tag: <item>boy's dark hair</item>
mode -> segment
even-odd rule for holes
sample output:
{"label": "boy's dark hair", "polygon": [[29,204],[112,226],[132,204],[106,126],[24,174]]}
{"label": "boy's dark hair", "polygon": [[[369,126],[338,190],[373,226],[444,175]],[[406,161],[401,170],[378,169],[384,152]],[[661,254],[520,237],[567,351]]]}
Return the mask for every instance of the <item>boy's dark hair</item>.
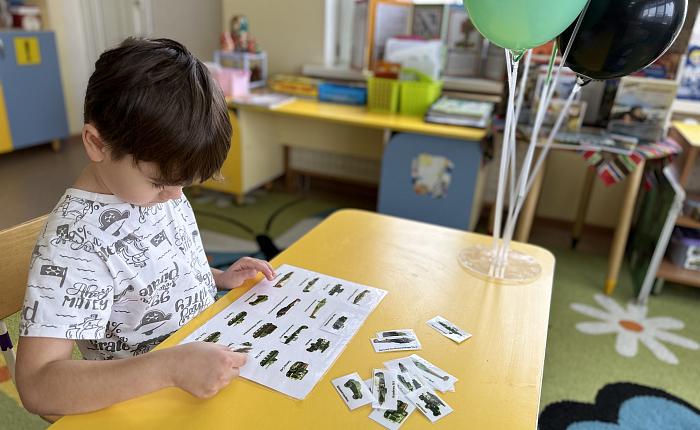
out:
{"label": "boy's dark hair", "polygon": [[223,93],[202,62],[193,56],[181,43],[168,39],[144,39],[128,38],[117,47],[101,54],[95,65],[95,70],[89,80],[85,98],[84,121],[95,126],[116,161],[130,154],[135,161],[152,162],[158,165],[160,172],[159,182],[170,186],[206,180],[218,174],[229,150],[232,130]]}

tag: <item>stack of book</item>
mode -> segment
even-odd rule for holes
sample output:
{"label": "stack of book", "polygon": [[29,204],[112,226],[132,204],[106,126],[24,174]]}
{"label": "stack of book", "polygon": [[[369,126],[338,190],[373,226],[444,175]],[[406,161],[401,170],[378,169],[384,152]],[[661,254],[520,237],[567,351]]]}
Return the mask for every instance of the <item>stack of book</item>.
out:
{"label": "stack of book", "polygon": [[425,116],[425,121],[433,123],[463,126],[481,128],[486,128],[489,126],[494,108],[494,103],[490,102],[463,99],[446,96],[441,96],[430,108]]}

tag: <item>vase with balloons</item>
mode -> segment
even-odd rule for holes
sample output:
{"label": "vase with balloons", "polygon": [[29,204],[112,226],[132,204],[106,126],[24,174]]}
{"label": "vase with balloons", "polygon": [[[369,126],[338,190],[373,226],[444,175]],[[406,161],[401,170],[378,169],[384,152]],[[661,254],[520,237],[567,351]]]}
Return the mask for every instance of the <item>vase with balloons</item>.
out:
{"label": "vase with balloons", "polygon": [[[603,80],[619,78],[639,71],[655,61],[671,46],[679,34],[685,20],[688,7],[687,0],[464,0],[464,6],[476,29],[486,38],[505,49],[508,83],[508,100],[499,167],[499,175],[492,246],[486,247],[479,245],[470,246],[461,251],[457,258],[464,268],[481,277],[498,282],[528,283],[536,279],[541,271],[541,266],[532,256],[511,249],[511,241],[522,206],[542,166],[557,133],[566,119],[572,103],[582,87],[592,80]],[[516,151],[515,132],[522,104],[531,61],[531,49],[554,40],[554,47],[549,65],[549,72],[540,96],[530,139],[520,172],[516,172]],[[562,68],[565,64],[579,76],[576,84],[548,135],[538,157],[534,160],[535,149],[540,141],[540,131]],[[506,194],[508,202],[505,224],[503,219]],[[554,68],[560,49],[562,53],[558,67]],[[523,66],[521,81],[517,82],[521,62]]]}

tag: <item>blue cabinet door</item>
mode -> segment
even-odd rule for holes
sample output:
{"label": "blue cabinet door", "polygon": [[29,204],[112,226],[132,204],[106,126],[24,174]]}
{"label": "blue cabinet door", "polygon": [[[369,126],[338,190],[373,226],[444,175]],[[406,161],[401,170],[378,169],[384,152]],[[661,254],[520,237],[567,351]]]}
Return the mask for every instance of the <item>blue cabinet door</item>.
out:
{"label": "blue cabinet door", "polygon": [[0,53],[0,80],[3,86],[13,148],[26,147],[67,137],[68,131],[64,100],[54,34],[50,32],[32,32],[8,31],[0,33],[0,39],[4,48]]}

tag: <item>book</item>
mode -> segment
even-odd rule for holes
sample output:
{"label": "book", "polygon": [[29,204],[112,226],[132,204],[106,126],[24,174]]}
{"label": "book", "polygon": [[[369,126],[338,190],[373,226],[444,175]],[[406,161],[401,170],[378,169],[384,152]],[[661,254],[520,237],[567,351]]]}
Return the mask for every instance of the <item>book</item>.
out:
{"label": "book", "polygon": [[263,107],[271,109],[275,109],[290,103],[296,100],[296,98],[285,94],[273,93],[255,93],[242,96],[233,97],[231,100],[234,104]]}
{"label": "book", "polygon": [[441,96],[430,108],[424,117],[426,122],[482,128],[486,128],[490,123],[495,103],[489,102],[465,99],[448,96]]}

